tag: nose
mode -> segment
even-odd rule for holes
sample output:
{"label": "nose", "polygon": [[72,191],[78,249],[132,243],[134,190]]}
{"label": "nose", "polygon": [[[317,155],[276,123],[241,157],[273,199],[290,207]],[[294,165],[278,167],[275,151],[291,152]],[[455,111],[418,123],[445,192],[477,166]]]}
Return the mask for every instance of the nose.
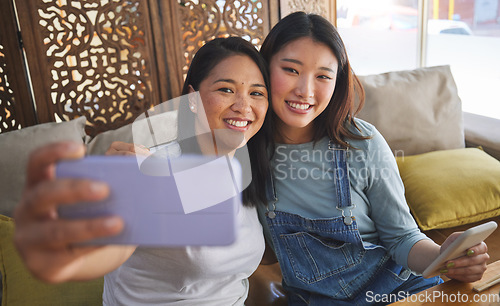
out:
{"label": "nose", "polygon": [[298,81],[296,86],[295,93],[298,97],[305,99],[313,98],[314,96],[314,83],[311,77],[309,76],[301,76]]}
{"label": "nose", "polygon": [[235,97],[235,102],[232,104],[231,109],[236,112],[240,113],[244,115],[251,113],[252,111],[251,99],[247,96],[242,94],[237,94]]}

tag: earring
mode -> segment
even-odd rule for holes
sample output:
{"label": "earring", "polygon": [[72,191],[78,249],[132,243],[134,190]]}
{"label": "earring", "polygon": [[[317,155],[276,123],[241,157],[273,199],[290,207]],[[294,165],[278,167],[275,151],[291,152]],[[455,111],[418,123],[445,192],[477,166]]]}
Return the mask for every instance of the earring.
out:
{"label": "earring", "polygon": [[192,110],[194,110],[194,106],[191,105],[190,108]]}

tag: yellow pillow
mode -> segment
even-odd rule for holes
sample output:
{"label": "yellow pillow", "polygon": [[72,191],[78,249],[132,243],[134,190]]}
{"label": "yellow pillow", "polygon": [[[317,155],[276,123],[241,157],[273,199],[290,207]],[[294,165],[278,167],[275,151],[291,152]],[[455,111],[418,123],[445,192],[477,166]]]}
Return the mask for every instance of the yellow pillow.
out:
{"label": "yellow pillow", "polygon": [[40,281],[32,276],[23,263],[13,244],[12,240],[14,228],[14,222],[12,218],[0,215],[0,269],[2,276],[3,293],[1,305],[91,305],[102,305],[103,278],[85,282],[71,282],[60,284],[48,284]]}
{"label": "yellow pillow", "polygon": [[431,152],[418,155],[396,158],[406,191],[405,196],[411,211],[417,223],[422,230],[427,230],[439,228],[447,228],[479,221],[500,215],[500,162],[478,148],[464,148]]}

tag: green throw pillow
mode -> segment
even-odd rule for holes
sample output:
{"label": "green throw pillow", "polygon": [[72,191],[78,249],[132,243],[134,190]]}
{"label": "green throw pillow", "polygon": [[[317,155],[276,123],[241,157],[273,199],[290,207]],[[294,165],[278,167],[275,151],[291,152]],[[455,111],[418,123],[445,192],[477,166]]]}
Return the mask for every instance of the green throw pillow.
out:
{"label": "green throw pillow", "polygon": [[453,227],[479,221],[500,215],[500,162],[478,148],[464,148],[460,149],[437,151],[416,155],[396,158],[401,176],[406,190],[405,196],[411,211],[420,228],[424,230]]}
{"label": "green throw pillow", "polygon": [[0,215],[0,269],[2,277],[3,292],[1,305],[59,305],[63,306],[70,305],[102,305],[103,282],[103,278],[84,282],[71,282],[60,284],[48,284],[40,281],[32,276],[23,263],[13,244],[12,240],[14,229],[14,222],[12,218]]}

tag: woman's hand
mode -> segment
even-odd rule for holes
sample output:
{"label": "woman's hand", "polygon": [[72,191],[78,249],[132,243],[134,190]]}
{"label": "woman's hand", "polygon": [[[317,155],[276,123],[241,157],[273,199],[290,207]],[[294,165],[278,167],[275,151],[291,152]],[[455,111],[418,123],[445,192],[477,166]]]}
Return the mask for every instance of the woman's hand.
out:
{"label": "woman's hand", "polygon": [[[114,216],[90,219],[66,220],[58,217],[58,207],[84,201],[92,202],[102,200],[108,196],[109,190],[106,184],[80,179],[56,179],[55,174],[55,162],[64,159],[74,159],[83,157],[85,150],[83,146],[75,143],[64,142],[53,144],[43,147],[32,154],[28,162],[26,183],[22,198],[15,210],[14,217],[16,226],[14,240],[16,246],[28,269],[37,277],[48,282],[60,282],[70,280],[90,279],[101,276],[117,267],[117,264],[105,257],[107,247],[76,247],[77,243],[100,237],[116,235],[123,229],[123,219]],[[116,259],[122,255],[115,255]]]}
{"label": "woman's hand", "polygon": [[[486,269],[486,264],[490,257],[487,253],[488,249],[486,243],[482,242],[481,243],[472,247],[467,251],[467,255],[459,258],[448,261],[440,272],[450,278],[465,282],[473,282],[481,279]],[[442,245],[440,252],[443,252],[462,232],[455,232],[448,237]]]}
{"label": "woman's hand", "polygon": [[105,154],[108,155],[127,155],[134,156],[139,155],[147,157],[147,156],[151,155],[150,151],[144,146],[140,145],[136,145],[132,143],[127,143],[119,141],[116,141],[112,143],[108,149]]}

